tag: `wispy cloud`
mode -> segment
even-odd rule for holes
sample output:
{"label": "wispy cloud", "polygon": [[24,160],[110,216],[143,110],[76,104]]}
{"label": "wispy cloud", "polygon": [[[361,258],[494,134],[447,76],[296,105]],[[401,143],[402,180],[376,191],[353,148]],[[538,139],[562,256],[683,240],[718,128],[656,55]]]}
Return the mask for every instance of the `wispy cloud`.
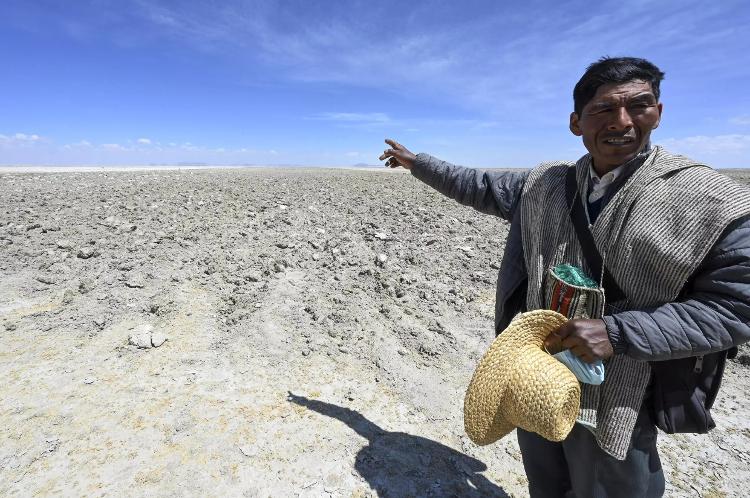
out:
{"label": "wispy cloud", "polygon": [[44,139],[40,136],[36,134],[16,133],[11,135],[6,135],[0,134],[0,145],[7,147],[22,146],[28,146],[42,142]]}
{"label": "wispy cloud", "polygon": [[[366,155],[374,136],[391,136],[435,153],[450,152],[463,161],[488,164],[498,161],[525,164],[559,155],[568,142],[561,138],[572,106],[571,88],[587,64],[603,55],[639,55],[653,60],[665,70],[664,100],[687,95],[699,103],[722,87],[712,108],[732,108],[735,118],[723,117],[723,127],[712,128],[720,137],[703,137],[677,120],[665,120],[661,130],[673,148],[721,157],[715,143],[725,144],[732,158],[747,151],[742,138],[750,119],[739,84],[750,76],[747,64],[740,64],[750,13],[746,0],[664,0],[523,2],[411,2],[406,8],[395,0],[338,2],[277,2],[270,0],[183,1],[157,0],[82,0],[57,7],[54,2],[12,1],[3,7],[3,23],[51,50],[41,52],[87,70],[94,63],[86,85],[80,85],[74,74],[54,74],[56,65],[34,59],[27,68],[18,56],[19,74],[35,74],[37,67],[50,67],[36,88],[28,90],[22,77],[6,94],[9,100],[26,91],[27,98],[11,109],[28,108],[35,93],[46,98],[34,122],[20,110],[3,117],[13,131],[29,125],[38,131],[65,130],[68,142],[83,136],[90,139],[61,146],[47,139],[28,134],[0,135],[3,162],[10,160],[8,150],[66,150],[66,157],[165,161],[188,156],[208,161],[278,156],[280,161],[306,162],[320,144],[335,142],[337,160],[347,160],[347,151],[360,150]],[[78,117],[62,105],[47,80],[68,92],[65,100],[90,110]],[[118,65],[118,85],[91,55],[95,53]],[[706,109],[696,109],[693,122],[706,122]],[[143,92],[128,92],[131,82]],[[190,119],[184,118],[190,102]]]}
{"label": "wispy cloud", "polygon": [[391,129],[402,126],[400,122],[391,118],[388,114],[376,112],[369,113],[349,112],[325,112],[305,118],[312,121],[323,121],[340,128],[349,128],[365,130],[380,130]]}
{"label": "wispy cloud", "polygon": [[124,146],[117,143],[105,143],[100,145],[101,150],[118,151],[123,151],[128,150],[128,148]]}
{"label": "wispy cloud", "polygon": [[82,149],[89,149],[93,147],[93,145],[90,141],[86,140],[80,140],[80,141],[63,145],[63,150]]}
{"label": "wispy cloud", "polygon": [[4,152],[1,163],[66,164],[157,164],[183,162],[202,162],[216,164],[254,163],[268,161],[279,156],[280,152],[274,149],[266,149],[247,147],[220,147],[201,145],[188,142],[172,142],[164,144],[152,139],[145,143],[143,139],[127,140],[121,143],[113,142],[95,143],[85,139],[75,142],[59,145],[53,141],[35,134],[16,133],[12,135],[0,135],[0,147]]}
{"label": "wispy cloud", "polygon": [[660,143],[669,148],[679,152],[685,151],[691,153],[709,153],[750,151],[750,135],[738,134],[730,134],[726,135],[708,136],[702,135],[679,138],[672,138],[661,140]]}
{"label": "wispy cloud", "polygon": [[390,123],[392,120],[386,113],[362,113],[340,112],[326,112],[312,118],[310,119],[316,119],[332,121],[364,123]]}
{"label": "wispy cloud", "polygon": [[[460,106],[496,113],[525,106],[532,102],[557,101],[568,92],[585,65],[607,52],[613,55],[628,53],[691,53],[690,65],[700,69],[737,66],[725,57],[715,57],[738,35],[733,29],[709,29],[743,2],[735,0],[715,4],[693,1],[700,14],[683,2],[605,2],[595,5],[575,1],[545,4],[543,13],[529,7],[522,16],[512,6],[477,7],[476,16],[453,23],[435,22],[435,11],[446,20],[462,14],[461,10],[447,5],[417,5],[399,14],[399,27],[391,30],[393,15],[387,6],[374,5],[359,9],[357,17],[337,8],[310,9],[308,16],[293,15],[280,5],[265,1],[231,1],[205,8],[184,9],[161,1],[139,1],[137,12],[164,36],[187,41],[202,50],[230,50],[284,69],[290,78],[305,81],[322,81],[441,96]],[[633,33],[649,33],[634,44]],[[581,22],[579,10],[585,7],[589,15]],[[704,36],[694,36],[695,31],[705,32]],[[656,28],[654,18],[661,19]]]}
{"label": "wispy cloud", "polygon": [[727,134],[713,136],[701,135],[678,138],[667,138],[658,142],[670,151],[682,154],[707,163],[715,167],[750,167],[750,134]]}
{"label": "wispy cloud", "polygon": [[[735,27],[750,21],[746,0],[726,0],[708,3],[701,0],[644,0],[591,2],[575,0],[518,6],[499,2],[472,3],[470,8],[454,3],[416,2],[405,9],[393,2],[353,2],[345,8],[333,3],[299,3],[293,7],[269,0],[229,0],[222,2],[172,2],[165,0],[135,0],[119,3],[90,0],[77,9],[86,9],[86,16],[75,16],[76,10],[58,12],[58,30],[76,38],[105,37],[124,46],[179,46],[231,60],[239,76],[261,64],[273,69],[271,77],[290,81],[338,83],[411,96],[438,98],[448,105],[496,116],[548,103],[556,112],[571,107],[570,90],[586,65],[602,55],[642,54],[656,61],[669,60],[668,77],[674,70],[688,74],[745,75],[748,70],[727,52],[748,38]],[[253,71],[261,79],[266,71]],[[551,119],[540,115],[526,119]]]}
{"label": "wispy cloud", "polygon": [[408,118],[404,117],[396,119],[385,113],[331,112],[325,112],[306,118],[312,120],[328,121],[342,127],[373,129],[386,129],[394,131],[402,131],[415,132],[425,128],[435,129],[459,127],[468,130],[481,130],[495,128],[500,125],[499,121],[475,119],[452,119]]}

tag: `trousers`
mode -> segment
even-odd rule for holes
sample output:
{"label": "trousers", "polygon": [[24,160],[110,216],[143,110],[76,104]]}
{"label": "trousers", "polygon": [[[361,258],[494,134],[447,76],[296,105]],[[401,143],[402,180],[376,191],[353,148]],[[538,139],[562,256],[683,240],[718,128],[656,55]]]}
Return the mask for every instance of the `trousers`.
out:
{"label": "trousers", "polygon": [[561,442],[551,442],[536,434],[517,428],[517,434],[523,462],[529,485],[530,498],[630,498],[634,497],[653,498],[663,496],[665,487],[664,476],[656,445],[657,431],[647,409],[643,408],[639,414],[625,460],[618,460],[606,453],[599,447],[593,434],[577,422],[567,438]]}

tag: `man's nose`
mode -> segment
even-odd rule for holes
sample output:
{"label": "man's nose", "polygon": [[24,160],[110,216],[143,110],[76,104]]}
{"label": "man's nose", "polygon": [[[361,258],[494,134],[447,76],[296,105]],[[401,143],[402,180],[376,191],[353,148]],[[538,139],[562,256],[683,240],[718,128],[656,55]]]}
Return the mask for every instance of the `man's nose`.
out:
{"label": "man's nose", "polygon": [[608,126],[608,129],[613,130],[621,130],[629,128],[633,126],[632,119],[626,107],[622,106],[617,108],[613,116],[611,121]]}

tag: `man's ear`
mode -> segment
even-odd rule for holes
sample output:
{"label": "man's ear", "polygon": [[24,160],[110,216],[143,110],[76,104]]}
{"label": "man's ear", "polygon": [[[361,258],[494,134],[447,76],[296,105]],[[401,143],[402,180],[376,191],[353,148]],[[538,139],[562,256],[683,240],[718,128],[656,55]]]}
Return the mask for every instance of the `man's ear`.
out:
{"label": "man's ear", "polygon": [[657,105],[659,115],[659,119],[656,124],[652,129],[656,129],[659,126],[662,114],[663,109],[663,105],[660,101]]}
{"label": "man's ear", "polygon": [[570,119],[569,128],[572,133],[576,136],[582,136],[582,132],[579,125],[579,118],[576,112],[572,112],[570,115]]}

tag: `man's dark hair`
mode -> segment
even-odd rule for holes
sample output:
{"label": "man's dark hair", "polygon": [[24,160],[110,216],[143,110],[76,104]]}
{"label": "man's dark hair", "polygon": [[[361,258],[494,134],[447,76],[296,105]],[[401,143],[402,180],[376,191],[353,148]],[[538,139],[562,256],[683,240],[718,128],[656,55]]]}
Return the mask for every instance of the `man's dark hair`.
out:
{"label": "man's dark hair", "polygon": [[655,97],[658,101],[660,94],[659,86],[664,77],[664,73],[652,63],[644,59],[629,57],[619,57],[615,58],[603,57],[596,62],[588,66],[587,70],[575,86],[573,94],[574,100],[574,112],[580,116],[583,108],[594,96],[600,86],[610,83],[623,83],[635,80],[641,80],[650,83]]}

